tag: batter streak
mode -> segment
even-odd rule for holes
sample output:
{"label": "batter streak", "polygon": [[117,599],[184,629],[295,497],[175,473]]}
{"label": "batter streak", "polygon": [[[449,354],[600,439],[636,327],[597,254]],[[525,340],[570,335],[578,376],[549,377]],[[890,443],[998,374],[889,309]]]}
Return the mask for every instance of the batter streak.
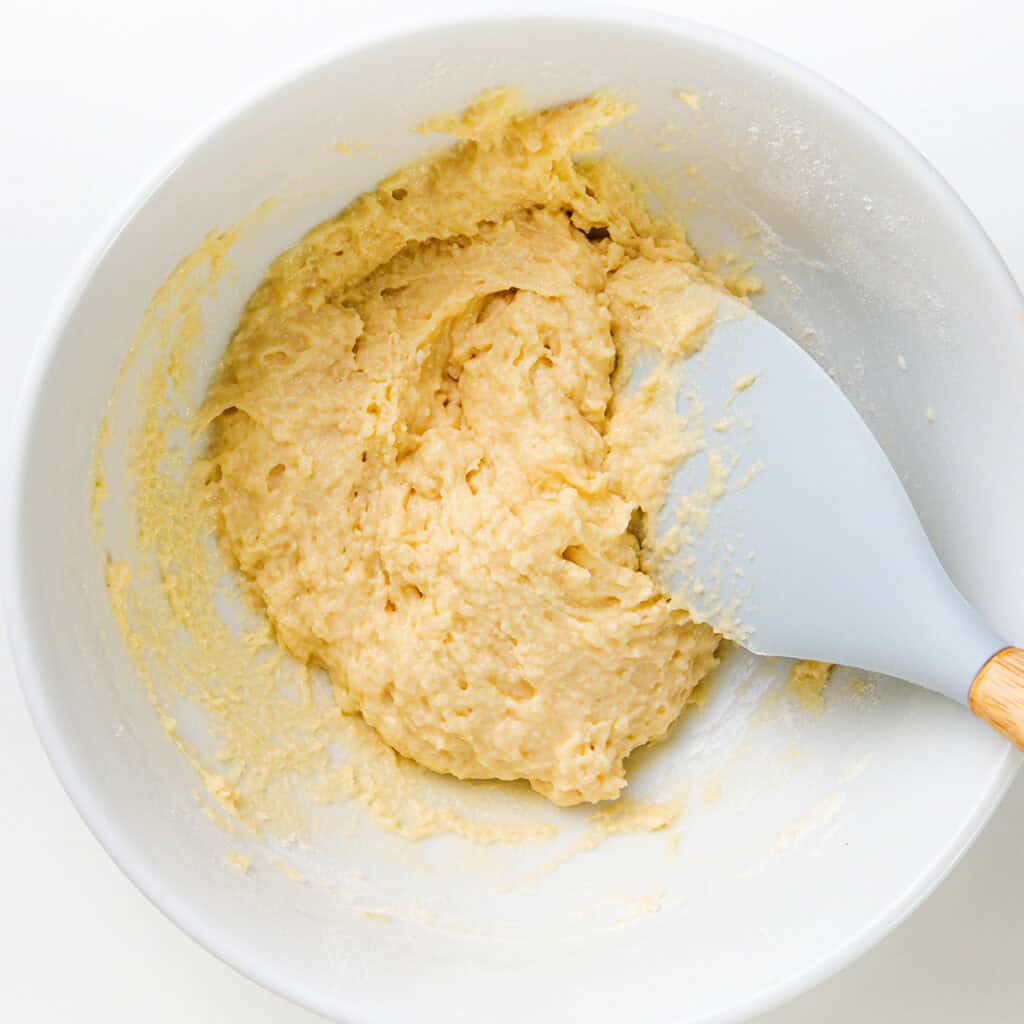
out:
{"label": "batter streak", "polygon": [[519,112],[512,92],[488,92],[461,115],[433,119],[424,130],[449,132],[462,140],[454,147],[397,173],[279,257],[249,302],[204,410],[212,429],[210,480],[224,543],[261,596],[281,642],[295,655],[326,667],[343,710],[359,713],[396,751],[432,769],[464,778],[524,779],[558,805],[614,798],[625,784],[623,761],[634,748],[663,736],[714,661],[718,637],[671,603],[641,568],[639,535],[660,502],[665,477],[684,452],[675,436],[671,381],[657,374],[635,395],[624,386],[638,353],[676,362],[697,347],[716,309],[719,283],[699,267],[679,228],[652,216],[626,178],[603,161],[577,159],[596,148],[594,132],[623,118],[628,108],[604,94],[541,112]]}

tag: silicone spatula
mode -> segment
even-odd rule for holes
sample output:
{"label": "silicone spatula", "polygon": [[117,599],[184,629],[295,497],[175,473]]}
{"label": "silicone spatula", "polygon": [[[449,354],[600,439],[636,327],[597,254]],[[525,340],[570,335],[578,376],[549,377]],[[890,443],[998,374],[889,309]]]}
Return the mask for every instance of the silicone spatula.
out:
{"label": "silicone spatula", "polygon": [[964,599],[941,566],[899,478],[865,422],[830,376],[793,340],[739,301],[724,299],[701,350],[684,363],[677,409],[691,422],[702,419],[703,447],[674,471],[667,500],[655,523],[648,523],[647,568],[698,619],[758,654],[829,662],[900,677],[963,703],[1020,747],[1024,747],[1024,652],[996,633]]}

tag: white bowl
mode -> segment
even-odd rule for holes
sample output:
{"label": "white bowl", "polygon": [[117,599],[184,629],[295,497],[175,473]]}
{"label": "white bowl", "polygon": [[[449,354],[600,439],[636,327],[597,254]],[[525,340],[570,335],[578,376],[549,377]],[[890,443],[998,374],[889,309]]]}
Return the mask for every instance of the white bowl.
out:
{"label": "white bowl", "polygon": [[[716,701],[635,766],[634,788],[649,795],[686,784],[691,797],[673,856],[663,834],[619,836],[510,894],[500,883],[552,854],[534,846],[473,849],[449,836],[412,846],[363,821],[347,838],[326,836],[291,854],[311,880],[303,886],[269,869],[245,878],[222,864],[228,839],[198,812],[191,771],[163,735],[112,624],[89,518],[90,455],[110,390],[148,300],[172,268],[213,226],[233,223],[269,196],[284,197],[260,229],[243,234],[233,253],[239,272],[206,307],[206,345],[214,358],[271,255],[430,143],[406,130],[430,112],[458,107],[487,85],[521,84],[532,103],[550,103],[612,85],[638,103],[632,126],[610,132],[609,145],[626,163],[659,177],[705,252],[725,246],[752,257],[767,287],[758,307],[821,356],[865,414],[901,473],[941,555],[961,589],[1005,635],[1024,635],[1024,547],[1018,542],[1024,478],[1008,470],[1023,452],[1021,297],[982,231],[941,178],[894,132],[829,84],[762,49],[696,26],[640,13],[577,13],[432,21],[348,43],[322,65],[268,91],[206,133],[132,207],[70,289],[39,352],[18,418],[4,562],[10,633],[29,706],[54,765],[86,821],[122,868],[157,905],[211,951],[270,988],[340,1021],[541,1020],[733,1021],[766,1009],[823,979],[883,937],[944,876],[983,825],[1018,767],[1018,756],[961,708],[900,683],[886,682],[861,700],[840,679],[822,717],[803,716],[784,698],[759,699],[785,675],[785,665],[754,666],[735,655],[723,675],[749,675],[745,687],[720,686]],[[360,876],[369,900],[395,907],[411,900],[432,912],[383,920],[354,913],[344,887]],[[273,839],[243,839],[260,865],[277,854]],[[340,140],[372,144],[362,155],[341,157],[333,149]],[[677,89],[701,94],[698,112],[675,99]],[[579,829],[579,815],[566,814],[568,842]],[[692,160],[700,174],[679,173]]]}

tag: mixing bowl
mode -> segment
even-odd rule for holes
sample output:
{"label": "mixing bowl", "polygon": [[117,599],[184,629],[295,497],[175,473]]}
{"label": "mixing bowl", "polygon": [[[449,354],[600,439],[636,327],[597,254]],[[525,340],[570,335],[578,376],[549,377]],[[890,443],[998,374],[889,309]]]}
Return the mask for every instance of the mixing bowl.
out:
{"label": "mixing bowl", "polygon": [[[609,86],[637,104],[634,116],[605,140],[618,160],[652,182],[652,198],[683,217],[699,250],[731,266],[750,261],[766,286],[755,304],[832,370],[884,444],[955,582],[1005,636],[1024,636],[1024,545],[1017,543],[1024,477],[1009,470],[1024,449],[1018,382],[1024,378],[1022,299],[982,231],[940,177],[891,129],[824,81],[757,47],[694,25],[639,13],[576,12],[430,19],[346,43],[329,59],[259,96],[203,134],[129,210],[64,297],[27,382],[14,441],[4,563],[10,634],[29,706],[54,765],[85,820],[127,874],[171,918],[215,954],[270,988],[339,1021],[738,1020],[776,1004],[827,976],[880,939],[944,876],[985,822],[1017,768],[1018,756],[961,708],[894,680],[861,680],[839,671],[818,714],[784,691],[788,666],[729,652],[705,706],[687,716],[666,742],[633,759],[630,791],[643,800],[670,794],[684,807],[666,829],[594,836],[585,811],[537,807],[516,788],[483,792],[559,825],[556,840],[478,846],[451,834],[413,842],[384,832],[355,805],[336,829],[322,828],[288,848],[271,834],[227,833],[201,812],[196,775],[165,736],[114,623],[104,586],[104,554],[90,524],[90,462],[98,425],[146,306],[169,273],[214,227],[234,224],[274,197],[233,243],[231,272],[203,305],[198,391],[271,257],[392,169],[437,143],[408,130],[428,114],[458,108],[488,85],[520,85],[528,103],[550,104]],[[248,875],[225,863],[228,848],[253,859]]]}

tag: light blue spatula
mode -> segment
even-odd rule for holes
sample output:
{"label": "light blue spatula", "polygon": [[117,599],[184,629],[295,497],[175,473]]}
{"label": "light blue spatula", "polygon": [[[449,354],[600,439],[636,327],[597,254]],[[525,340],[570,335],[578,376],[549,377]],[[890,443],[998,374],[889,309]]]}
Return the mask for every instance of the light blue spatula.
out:
{"label": "light blue spatula", "polygon": [[687,361],[677,407],[685,414],[703,406],[705,447],[675,471],[666,504],[654,527],[648,569],[699,618],[758,654],[831,662],[905,678],[965,704],[1018,745],[1024,747],[1024,652],[997,635],[957,591],[938,560],[897,475],[863,420],[835,383],[798,344],[740,302],[724,299],[702,350]]}

